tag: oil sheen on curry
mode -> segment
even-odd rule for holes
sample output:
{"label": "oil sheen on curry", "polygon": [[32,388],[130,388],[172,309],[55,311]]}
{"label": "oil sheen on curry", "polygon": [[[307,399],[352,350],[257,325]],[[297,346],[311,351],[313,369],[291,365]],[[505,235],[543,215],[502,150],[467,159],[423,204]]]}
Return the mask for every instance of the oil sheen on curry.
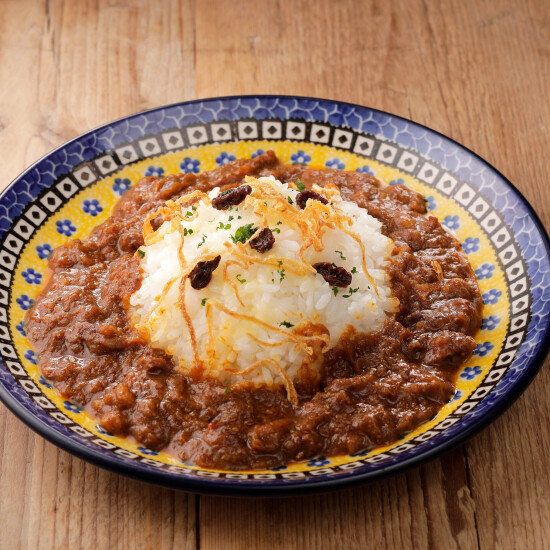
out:
{"label": "oil sheen on curry", "polygon": [[274,468],[294,461],[359,452],[394,442],[435,416],[453,394],[457,370],[475,348],[474,336],[480,325],[482,302],[476,278],[456,238],[426,213],[424,197],[402,185],[389,186],[368,174],[282,165],[272,151],[253,158],[238,160],[210,172],[142,179],[120,199],[111,216],[84,240],[73,240],[55,250],[49,261],[49,278],[25,322],[28,336],[39,357],[40,369],[62,396],[83,406],[108,433],[131,438],[149,449],[162,450],[202,467],[232,470]]}

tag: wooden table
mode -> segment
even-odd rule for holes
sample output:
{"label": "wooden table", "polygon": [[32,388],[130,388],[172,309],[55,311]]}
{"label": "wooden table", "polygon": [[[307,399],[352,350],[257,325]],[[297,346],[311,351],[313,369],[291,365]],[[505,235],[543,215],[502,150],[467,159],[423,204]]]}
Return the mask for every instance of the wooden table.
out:
{"label": "wooden table", "polygon": [[[547,228],[550,223],[550,94],[550,4],[548,0],[384,1],[269,1],[55,0],[0,0],[0,186],[4,186],[41,155],[82,132],[110,120],[151,107],[189,99],[232,94],[269,93],[311,95],[359,103],[411,118],[458,140],[481,155],[510,178],[536,208]],[[5,548],[187,548],[537,548],[550,547],[550,375],[546,364],[529,389],[504,415],[467,444],[422,467],[366,487],[307,498],[261,500],[203,497],[158,488],[111,474],[63,452],[30,431],[1,405],[0,410],[0,547]]]}

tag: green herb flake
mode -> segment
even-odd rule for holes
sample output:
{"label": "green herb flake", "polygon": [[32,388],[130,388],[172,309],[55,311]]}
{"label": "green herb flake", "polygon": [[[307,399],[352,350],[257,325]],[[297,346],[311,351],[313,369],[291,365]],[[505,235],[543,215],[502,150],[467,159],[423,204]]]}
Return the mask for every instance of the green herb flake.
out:
{"label": "green herb flake", "polygon": [[201,305],[204,306],[205,306],[208,299],[207,297],[203,298],[201,301]]}
{"label": "green herb flake", "polygon": [[287,200],[289,204],[293,205],[294,203],[294,202],[290,196],[287,196]]}
{"label": "green herb flake", "polygon": [[228,194],[231,190],[232,189],[227,189],[223,191],[218,194],[218,197],[222,197]]}
{"label": "green herb flake", "polygon": [[220,229],[222,229],[227,230],[231,228],[231,224],[225,224],[224,226],[223,222],[219,222],[219,224],[216,228],[216,231]]}
{"label": "green herb flake", "polygon": [[279,220],[276,225],[280,225],[283,223],[281,222],[283,221]]}
{"label": "green herb flake", "polygon": [[354,267],[352,267],[351,272],[352,274],[356,274],[357,273],[357,269],[354,265]]}
{"label": "green herb flake", "polygon": [[190,229],[184,228],[183,231],[184,236],[190,235],[193,234],[193,229]]}
{"label": "green herb flake", "polygon": [[297,179],[295,183],[297,186],[299,190],[299,191],[303,191],[305,188],[305,186],[301,180],[302,179]]}
{"label": "green herb flake", "polygon": [[242,219],[242,215],[241,217],[239,214],[237,219]]}
{"label": "green herb flake", "polygon": [[255,231],[254,224],[250,223],[242,226],[237,229],[234,236],[231,237],[235,244],[238,242],[244,243],[253,235]]}
{"label": "green herb flake", "polygon": [[234,217],[230,215],[228,219],[229,223],[230,222],[234,219]]}
{"label": "green herb flake", "polygon": [[242,275],[241,274],[237,274],[236,277],[237,281],[241,284],[242,284],[246,283],[246,279],[241,279]]}
{"label": "green herb flake", "polygon": [[338,294],[338,288],[336,285],[332,287],[332,290],[334,294],[334,296],[337,296]]}
{"label": "green herb flake", "polygon": [[346,257],[344,256],[342,251],[336,250],[335,252],[340,255],[340,256],[342,260],[346,260]]}
{"label": "green herb flake", "polygon": [[141,249],[139,249],[137,250],[137,254],[138,254],[140,258],[144,258],[145,256],[145,251]]}
{"label": "green herb flake", "polygon": [[191,207],[193,211],[196,211],[197,209],[197,207],[193,205],[192,207]]}
{"label": "green herb flake", "polygon": [[295,326],[291,323],[287,321],[282,321],[279,325],[279,326],[283,326],[287,328],[290,328]]}
{"label": "green herb flake", "polygon": [[202,241],[197,245],[197,248],[201,247],[204,243],[207,237],[206,235],[203,235]]}
{"label": "green herb flake", "polygon": [[232,391],[229,387],[225,387],[225,394],[227,395],[231,393],[232,393]]}
{"label": "green herb flake", "polygon": [[285,279],[286,275],[285,268],[282,268],[281,266],[283,265],[283,261],[279,260],[278,263],[278,264],[280,267],[277,271],[277,274],[278,272],[280,278],[279,282],[281,282]]}
{"label": "green herb flake", "polygon": [[191,211],[187,211],[184,217],[187,218],[191,217],[193,214],[193,212]]}
{"label": "green herb flake", "polygon": [[272,232],[280,234],[280,229],[278,228],[274,228],[273,227]]}
{"label": "green herb flake", "polygon": [[359,290],[359,287],[358,287],[354,289],[350,287],[348,292],[350,293],[342,296],[344,297],[342,298],[349,298],[355,293]]}

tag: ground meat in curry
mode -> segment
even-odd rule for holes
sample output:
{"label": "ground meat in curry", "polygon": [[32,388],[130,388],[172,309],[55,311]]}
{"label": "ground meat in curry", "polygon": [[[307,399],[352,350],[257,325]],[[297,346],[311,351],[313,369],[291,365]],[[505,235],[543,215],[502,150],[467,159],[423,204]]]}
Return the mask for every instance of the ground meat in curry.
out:
{"label": "ground meat in curry", "polygon": [[[367,174],[282,165],[271,151],[252,159],[242,159],[202,175],[182,174],[160,178],[144,178],[120,200],[111,217],[84,240],[75,240],[55,250],[49,262],[50,280],[27,317],[27,335],[39,354],[41,370],[63,397],[82,405],[112,434],[131,437],[150,449],[164,449],[184,460],[205,467],[229,469],[272,468],[294,461],[329,455],[348,454],[392,443],[435,415],[453,394],[457,368],[469,357],[475,346],[473,336],[480,324],[482,303],[477,282],[457,240],[426,212],[423,196],[401,185],[382,187],[375,178]],[[396,243],[388,270],[393,294],[400,300],[400,311],[374,334],[346,334],[337,346],[325,354],[321,383],[298,385],[299,406],[290,405],[285,392],[240,385],[229,391],[216,379],[185,376],[176,372],[170,356],[152,346],[132,329],[127,313],[130,295],[140,286],[140,269],[134,252],[143,244],[142,226],[145,216],[170,199],[175,199],[196,188],[201,190],[241,184],[246,176],[273,176],[286,183],[300,178],[306,187],[334,182],[341,190],[344,199],[354,201],[383,223],[383,232]]]}

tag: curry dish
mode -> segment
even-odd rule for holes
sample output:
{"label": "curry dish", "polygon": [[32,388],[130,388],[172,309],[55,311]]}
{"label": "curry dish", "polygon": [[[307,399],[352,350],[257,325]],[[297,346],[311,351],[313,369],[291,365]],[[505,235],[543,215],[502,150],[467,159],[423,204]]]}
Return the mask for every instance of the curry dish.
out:
{"label": "curry dish", "polygon": [[[252,159],[238,160],[210,172],[143,179],[123,195],[109,219],[95,229],[86,240],[74,240],[55,250],[50,259],[48,282],[25,321],[28,337],[39,356],[40,369],[63,397],[80,404],[111,434],[129,437],[151,449],[167,451],[185,461],[204,467],[233,470],[275,468],[290,462],[324,456],[351,454],[394,442],[433,417],[453,395],[457,370],[475,348],[474,336],[480,325],[482,302],[476,278],[456,238],[442,227],[436,218],[426,214],[424,197],[402,185],[385,186],[368,174],[283,165],[271,151]],[[207,192],[214,188],[229,189],[244,185],[246,177],[273,176],[284,184],[299,179],[306,189],[305,198],[314,198],[310,187],[336,184],[345,200],[353,201],[382,223],[382,233],[395,243],[386,269],[392,294],[399,302],[399,308],[372,334],[349,330],[323,357],[320,377],[299,379],[295,384],[296,398],[292,403],[283,386],[277,389],[246,383],[226,387],[219,379],[205,375],[199,367],[183,374],[175,365],[173,357],[150,343],[130,322],[130,297],[143,283],[138,251],[144,244],[143,221],[165,204],[197,190]],[[272,246],[273,235],[259,233],[258,247]],[[316,269],[331,272],[330,264]]]}

